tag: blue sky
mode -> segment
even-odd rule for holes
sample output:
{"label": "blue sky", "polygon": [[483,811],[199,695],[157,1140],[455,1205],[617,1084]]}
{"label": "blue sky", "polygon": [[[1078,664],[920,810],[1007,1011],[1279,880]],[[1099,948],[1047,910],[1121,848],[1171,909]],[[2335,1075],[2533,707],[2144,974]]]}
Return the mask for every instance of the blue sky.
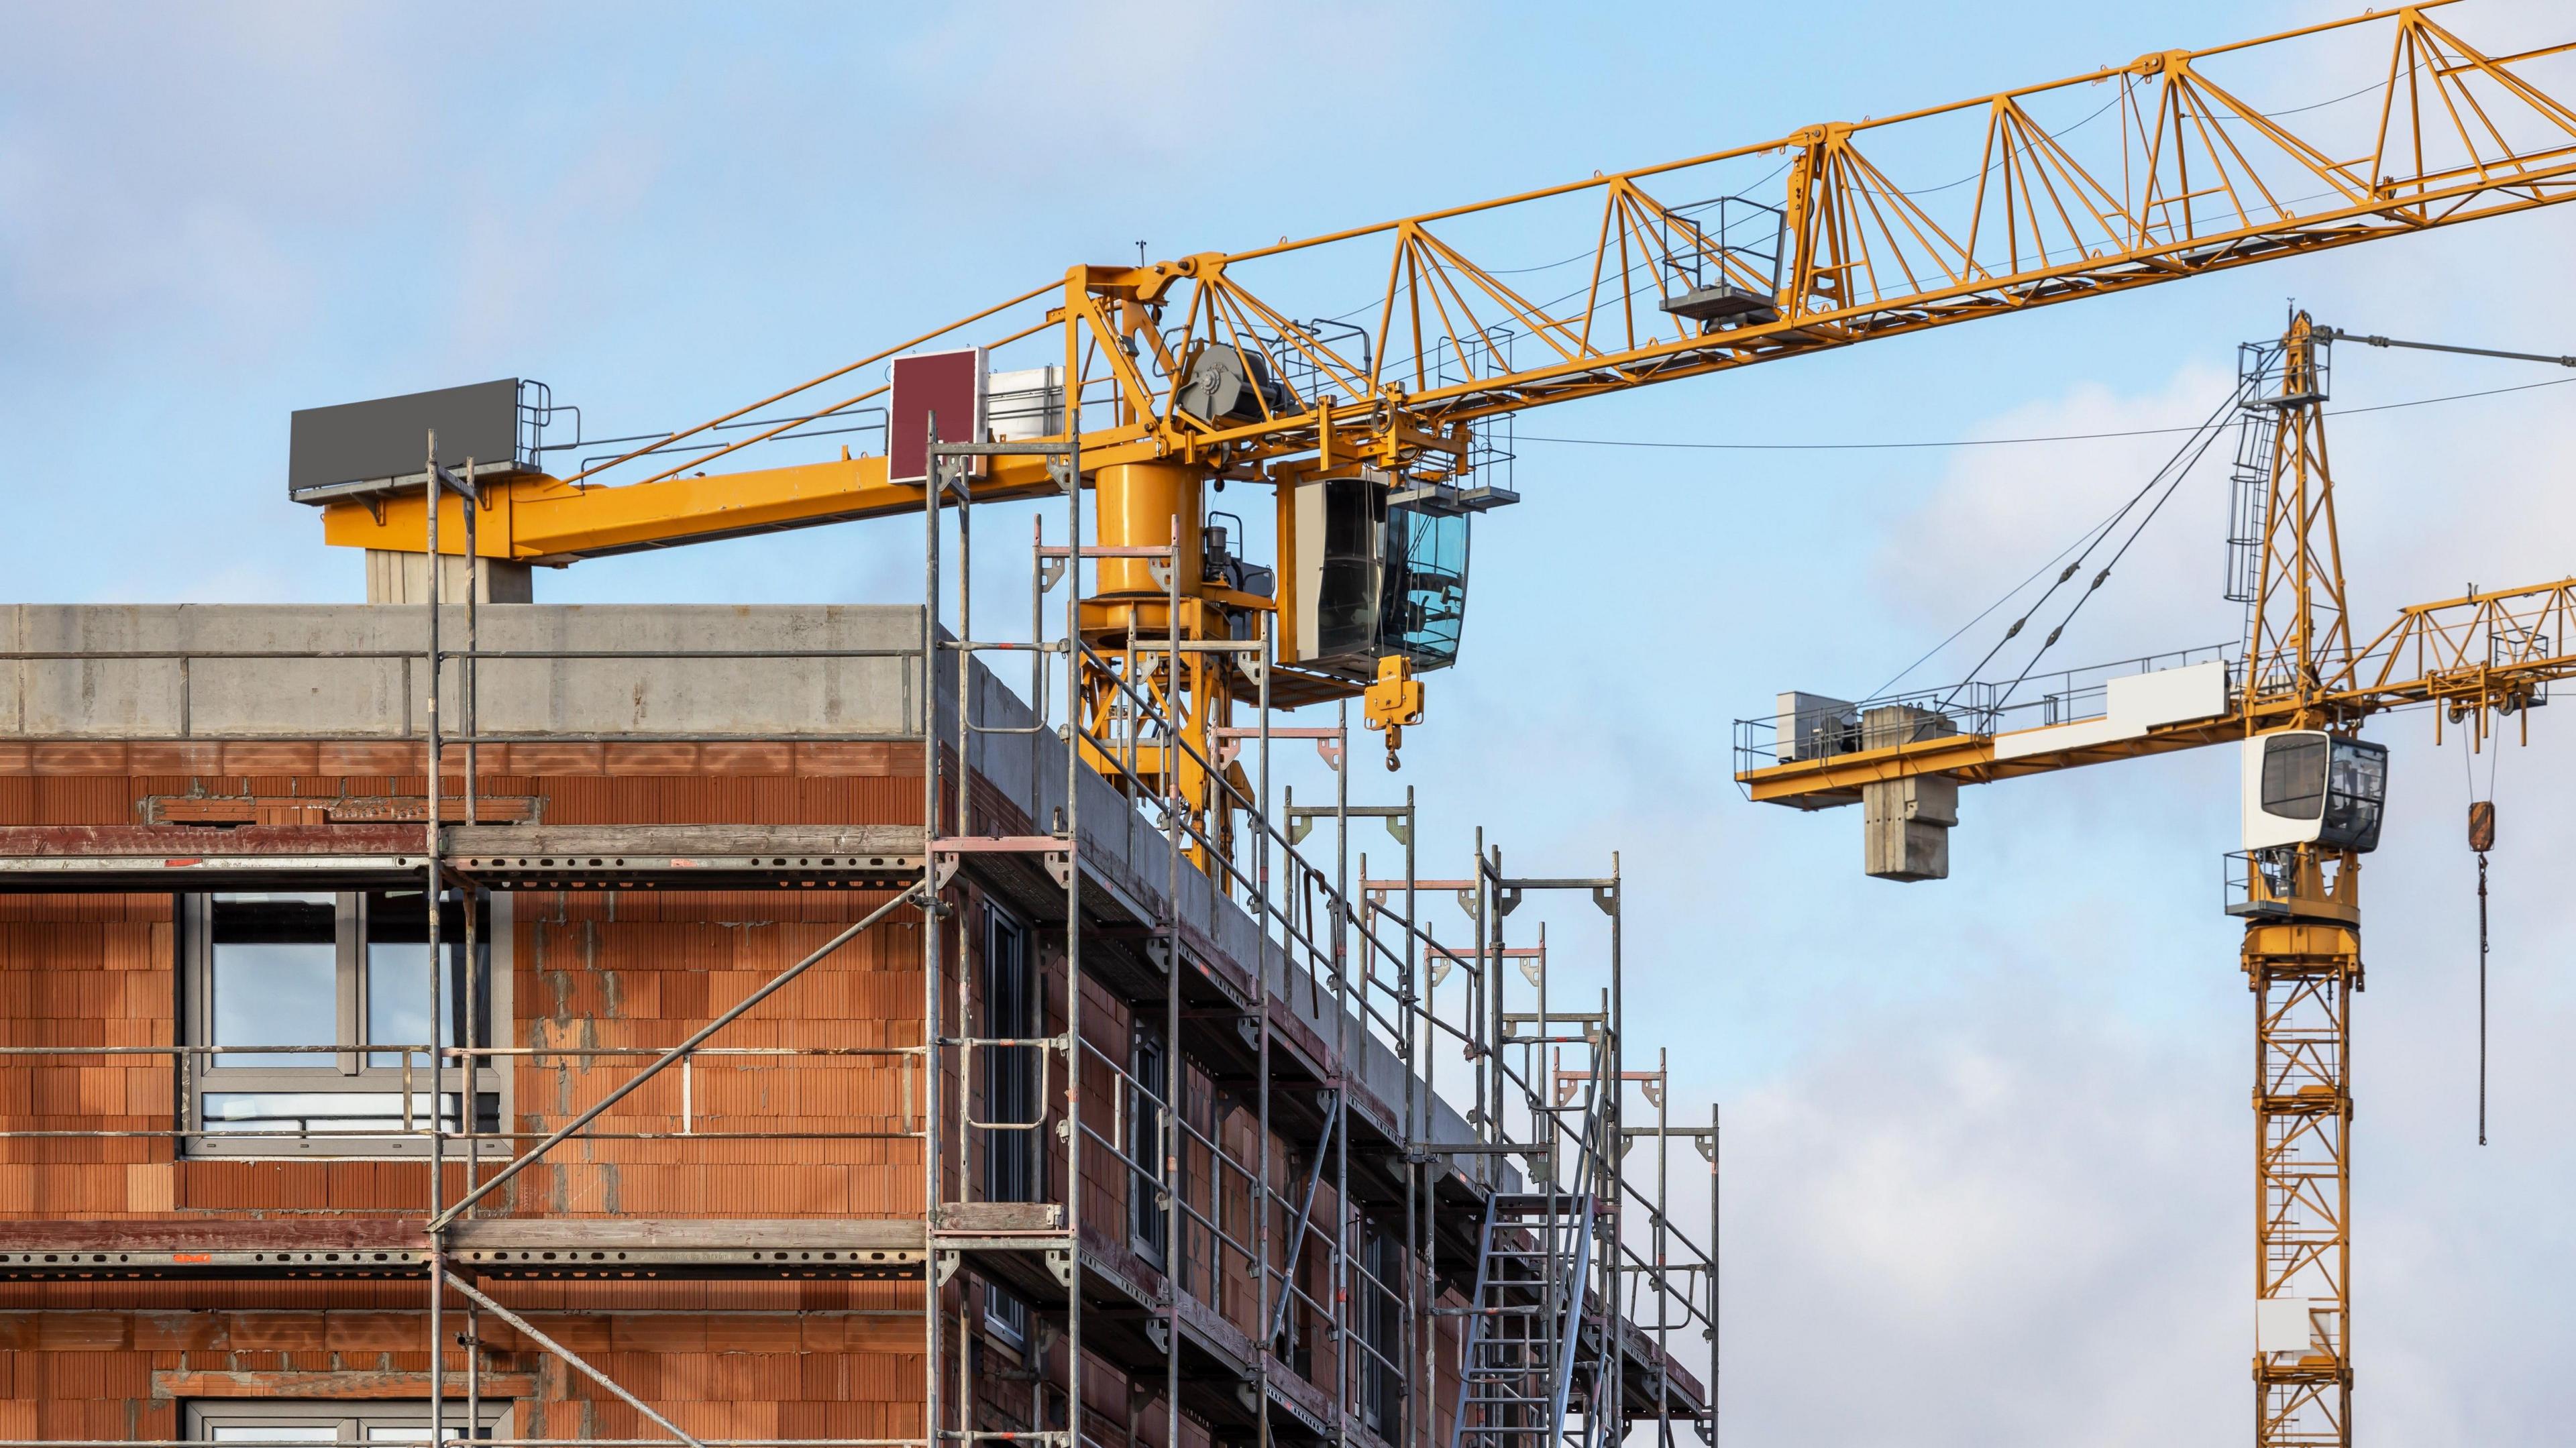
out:
{"label": "blue sky", "polygon": [[[2297,4],[1668,7],[1472,6],[50,7],[0,2],[0,570],[13,600],[98,602],[355,600],[360,569],[282,489],[292,408],[513,374],[545,379],[605,434],[693,422],[1088,262],[1242,247],[2281,28],[2340,12]],[[1355,790],[1420,789],[1426,872],[1457,872],[1478,824],[1531,870],[1589,872],[1622,851],[1634,1044],[1670,1048],[1685,1114],[1720,1098],[1729,1114],[1729,1418],[1734,1441],[2116,1444],[2244,1432],[2251,1011],[2217,888],[2235,809],[2232,759],[2184,755],[1969,792],[1946,885],[1862,880],[1855,818],[1756,809],[1729,782],[1729,723],[1788,687],[1856,695],[1904,667],[2133,489],[2172,444],[2152,438],[1979,449],[1705,453],[1526,443],[1517,474],[1527,501],[1480,524],[1468,647],[1391,782],[1363,756]],[[2373,730],[2397,749],[2394,822],[2367,875],[2371,988],[2358,1004],[2361,1443],[2427,1445],[2539,1437],[2576,1406],[2555,1360],[2576,1239],[2554,1207],[2574,1184],[2564,866],[2572,861],[2559,727],[2545,713],[2501,763],[2494,1147],[2471,1146],[2471,862],[2459,841],[2463,764],[2413,715]],[[2008,437],[2187,424],[2224,393],[2237,341],[2276,330],[2290,298],[2365,332],[2576,352],[2566,267],[2576,214],[2548,211],[1534,414],[1523,432],[1592,439],[1805,442]],[[2556,389],[2341,419],[2333,424],[2355,614],[2371,631],[2403,602],[2574,572],[2564,483],[2574,394]],[[537,583],[551,601],[901,601],[912,586],[913,534],[852,526],[583,565]],[[2058,653],[2068,664],[2219,641],[2237,626],[2219,595],[2221,473],[2199,473]],[[2551,378],[2529,367],[2344,349],[2336,402],[2356,407]],[[2480,0],[2447,13],[2493,51],[2569,38],[2546,4]],[[2321,78],[2257,76],[2266,105],[2326,101]],[[1582,974],[1583,912],[1555,911],[1569,979]]]}

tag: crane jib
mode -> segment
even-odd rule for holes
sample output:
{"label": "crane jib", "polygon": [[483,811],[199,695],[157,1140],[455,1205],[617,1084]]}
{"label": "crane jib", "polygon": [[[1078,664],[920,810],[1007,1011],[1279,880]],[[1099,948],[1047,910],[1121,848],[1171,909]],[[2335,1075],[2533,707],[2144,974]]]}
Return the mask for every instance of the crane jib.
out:
{"label": "crane jib", "polygon": [[[2441,6],[2413,6],[2204,49],[2155,52],[2122,66],[1854,123],[1823,124],[1753,143],[1248,251],[1203,253],[1139,266],[1072,266],[1061,280],[763,399],[774,428],[742,409],[584,468],[574,488],[537,473],[506,478],[498,490],[537,505],[487,520],[478,545],[497,557],[555,560],[893,511],[879,473],[821,463],[732,474],[736,488],[659,488],[752,445],[774,450],[849,432],[859,453],[884,452],[883,385],[818,391],[902,352],[985,347],[996,370],[1058,369],[1060,404],[1039,416],[1080,431],[1085,469],[1174,458],[1217,475],[1293,485],[1321,464],[1363,463],[1439,489],[1511,488],[1486,434],[1513,412],[2555,203],[2576,195],[2576,58],[2565,44],[2491,56],[2445,24]],[[328,503],[327,538],[342,545],[420,552],[427,530],[416,493]],[[1487,260],[1470,238],[1487,232],[1564,240],[1551,286],[1529,281],[1526,254]],[[2339,98],[2252,99],[2255,84],[2287,74]],[[2386,37],[2384,55],[2352,48],[2345,33]],[[1884,157],[1940,173],[1894,176]],[[1329,295],[1310,295],[1316,275],[1338,276]],[[627,479],[657,491],[621,499]]]}

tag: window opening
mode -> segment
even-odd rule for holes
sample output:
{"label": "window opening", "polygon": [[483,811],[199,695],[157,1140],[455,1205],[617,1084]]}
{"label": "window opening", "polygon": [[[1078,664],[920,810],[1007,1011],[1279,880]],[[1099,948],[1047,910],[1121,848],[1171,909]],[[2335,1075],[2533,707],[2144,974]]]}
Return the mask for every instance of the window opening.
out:
{"label": "window opening", "polygon": [[[227,1047],[329,1046],[341,1040],[336,1009],[338,898],[330,894],[247,893],[214,896],[208,949],[211,1032],[206,1044]],[[333,1064],[331,1058],[312,1054],[228,1052],[221,1058],[223,1065],[245,1067],[307,1067]]]}
{"label": "window opening", "polygon": [[1463,514],[1439,515],[1401,505],[1388,509],[1388,567],[1380,620],[1381,652],[1404,654],[1422,668],[1438,668],[1454,663],[1462,638],[1468,559],[1469,517]]}
{"label": "window opening", "polygon": [[1360,1338],[1366,1349],[1362,1354],[1362,1405],[1366,1425],[1386,1442],[1400,1442],[1405,1380],[1401,1368],[1400,1276],[1404,1265],[1394,1237],[1373,1224],[1364,1225],[1359,1259],[1364,1274],[1353,1286]]}
{"label": "window opening", "polygon": [[1384,477],[1373,473],[1320,482],[1320,547],[1315,600],[1315,658],[1350,668],[1370,670],[1381,656],[1401,653],[1421,669],[1436,669],[1454,662],[1462,636],[1468,572],[1470,516],[1391,502]]}
{"label": "window opening", "polygon": [[1166,1262],[1168,1243],[1167,1209],[1160,1199],[1164,1160],[1162,1108],[1158,1100],[1166,1085],[1167,1057],[1160,1034],[1139,1021],[1135,1029],[1131,1055],[1131,1071],[1136,1080],[1127,1154],[1136,1165],[1130,1191],[1131,1238],[1136,1249],[1159,1267]]}
{"label": "window opening", "polygon": [[2355,740],[2335,739],[2330,754],[2320,841],[2328,846],[2366,852],[2374,850],[2378,842],[2387,784],[2385,747]]}
{"label": "window opening", "polygon": [[[426,896],[422,890],[374,893],[363,897],[364,971],[360,984],[364,994],[367,1042],[422,1043],[445,1049],[467,1033],[463,903],[453,898],[442,903],[440,939],[449,956],[449,974],[441,997],[445,1016],[432,1039],[428,1010],[429,960]],[[478,1018],[470,1032],[473,1045],[489,1044],[489,909],[477,921],[477,957],[473,993]],[[369,1065],[400,1067],[404,1052],[371,1052]],[[411,1052],[414,1070],[427,1070],[426,1054]]]}
{"label": "window opening", "polygon": [[988,1333],[1003,1344],[1016,1350],[1025,1350],[1029,1339],[1030,1309],[1026,1301],[1002,1286],[988,1281],[984,1286],[984,1319]]}
{"label": "window opening", "polygon": [[[1026,927],[998,910],[987,912],[983,1036],[988,1040],[1026,1040],[1040,1035],[1039,1008]],[[1026,1123],[1039,1120],[1040,1047],[1031,1045],[981,1047],[985,1122]],[[983,1133],[987,1200],[1002,1202],[1039,1201],[1039,1131],[990,1128]]]}
{"label": "window opening", "polygon": [[[449,1133],[464,1130],[466,1097],[451,1065],[443,1091],[431,1093],[428,1046],[493,1045],[492,912],[488,898],[478,903],[476,959],[466,960],[464,901],[450,898],[441,909],[444,1021],[428,1019],[428,897],[415,890],[340,894],[241,892],[182,897],[187,1042],[226,1049],[191,1054],[186,1128],[202,1133],[187,1144],[194,1154],[417,1151],[433,1115]],[[482,1065],[476,1073],[471,1126],[478,1131],[499,1130],[501,1071]],[[466,1020],[468,969],[473,975],[474,1020]],[[364,1049],[371,1046],[411,1046],[409,1051]]]}

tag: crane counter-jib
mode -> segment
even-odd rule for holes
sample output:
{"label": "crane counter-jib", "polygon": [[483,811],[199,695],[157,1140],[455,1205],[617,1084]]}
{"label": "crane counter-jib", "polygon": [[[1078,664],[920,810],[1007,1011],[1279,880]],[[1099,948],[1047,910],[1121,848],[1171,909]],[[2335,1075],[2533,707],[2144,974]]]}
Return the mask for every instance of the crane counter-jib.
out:
{"label": "crane counter-jib", "polygon": [[[2285,687],[2245,694],[2239,662],[2213,661],[2110,678],[2096,715],[2013,730],[1979,728],[1989,711],[1939,702],[1957,690],[1852,705],[1803,694],[1782,695],[1781,711],[1771,718],[1739,721],[1739,782],[1751,800],[1815,809],[1859,802],[1863,786],[1932,776],[1972,784],[2237,741],[2321,716],[2349,725],[2378,712],[2434,705],[2438,724],[2526,712],[2547,702],[2549,685],[2576,673],[2576,577],[2475,593],[2403,608],[2394,622],[2312,693]],[[1874,740],[1863,721],[1882,710],[1894,715]],[[2039,702],[2051,713],[2071,707],[2053,698]]]}
{"label": "crane counter-jib", "polygon": [[[885,455],[862,455],[760,470],[688,475],[616,487],[539,477],[488,491],[490,498],[471,537],[478,556],[535,563],[559,563],[687,542],[919,512],[925,488],[919,483],[890,483]],[[426,539],[426,502],[417,490],[333,503],[323,510],[326,543],[407,552],[421,551]],[[973,488],[978,501],[998,501],[1054,496],[1061,491],[1038,459],[996,459],[993,474]],[[466,546],[462,498],[443,499],[442,551],[461,554]]]}

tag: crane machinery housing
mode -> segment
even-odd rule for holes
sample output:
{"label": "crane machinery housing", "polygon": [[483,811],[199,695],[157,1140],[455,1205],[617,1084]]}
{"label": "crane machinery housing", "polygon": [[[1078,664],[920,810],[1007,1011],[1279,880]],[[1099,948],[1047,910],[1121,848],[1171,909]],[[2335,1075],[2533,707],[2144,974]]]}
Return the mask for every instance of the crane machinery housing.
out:
{"label": "crane machinery housing", "polygon": [[[529,568],[837,520],[927,515],[993,500],[1070,500],[1063,559],[1098,559],[1075,616],[1073,748],[1121,789],[1181,804],[1200,867],[1237,849],[1239,710],[1359,698],[1389,749],[1422,714],[1422,673],[1453,665],[1463,638],[1472,518],[1516,501],[1511,419],[1525,410],[2552,205],[2576,195],[2576,111],[2542,81],[2576,54],[2576,41],[2505,55],[2478,50],[2429,2],[2202,49],[2172,49],[2071,77],[1762,141],[1252,250],[1086,265],[689,428],[635,438],[556,440],[564,407],[526,378],[298,412],[289,483],[333,544],[367,550],[371,598],[531,598]],[[1911,880],[1945,874],[1957,784],[2241,738],[2253,750],[2240,907],[2264,1035],[2264,1302],[2300,1305],[2301,1330],[2268,1305],[2260,1328],[2258,1443],[2344,1443],[2349,1433],[2349,1320],[2344,1309],[2344,1009],[2360,978],[2356,860],[2378,833],[2380,754],[2351,735],[2369,711],[2431,697],[2474,725],[2538,701],[2572,583],[2419,607],[2360,650],[2346,627],[2319,410],[2325,345],[2300,321],[2265,362],[2268,464],[2252,630],[2240,661],[2109,680],[2105,715],[2016,733],[1923,704],[1785,700],[1772,758],[1743,772],[1753,799],[1866,806],[1871,872]],[[1569,286],[1554,297],[1477,257],[1564,233]],[[1210,497],[1230,483],[1266,488],[1270,563]],[[1148,700],[1163,723],[1110,758],[1096,744]],[[2323,92],[2257,104],[2253,83],[2292,68]],[[752,447],[793,462],[708,473]]]}

